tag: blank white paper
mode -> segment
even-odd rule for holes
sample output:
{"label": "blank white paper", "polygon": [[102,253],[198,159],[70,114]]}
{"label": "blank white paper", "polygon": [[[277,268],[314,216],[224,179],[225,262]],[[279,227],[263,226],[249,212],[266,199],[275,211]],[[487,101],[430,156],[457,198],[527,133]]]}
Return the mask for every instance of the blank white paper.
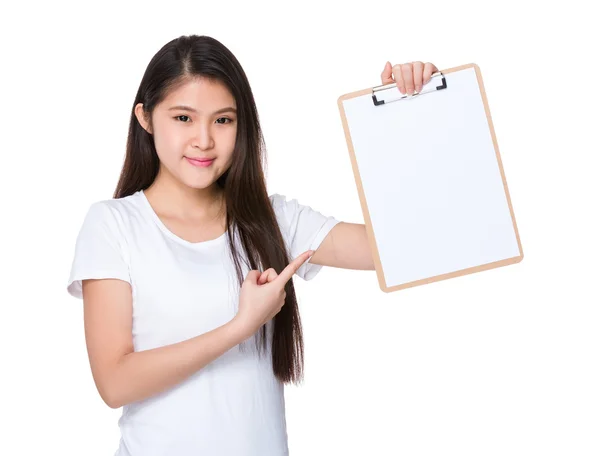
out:
{"label": "blank white paper", "polygon": [[[475,70],[469,68],[445,75],[448,88],[379,106],[374,105],[370,94],[342,101],[387,286],[390,287],[519,256],[520,252]],[[441,78],[434,78],[425,88],[439,84]]]}

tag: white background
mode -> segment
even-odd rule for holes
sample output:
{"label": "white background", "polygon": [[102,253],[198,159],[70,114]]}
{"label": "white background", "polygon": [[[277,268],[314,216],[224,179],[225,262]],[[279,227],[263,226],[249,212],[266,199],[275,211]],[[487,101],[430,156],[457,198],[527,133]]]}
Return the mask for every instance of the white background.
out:
{"label": "white background", "polygon": [[306,376],[303,386],[285,388],[290,455],[513,455],[596,455],[600,454],[599,205],[599,79],[597,18],[579,0],[561,4],[550,2],[383,2],[278,4],[197,2],[120,2],[114,5],[50,2],[3,7],[0,15],[2,104],[1,115],[1,257],[0,318],[2,454],[111,455],[118,448],[120,411],[107,408],[94,387],[85,346],[81,303],[65,291],[77,233],[90,202],[111,197],[122,165],[131,106],[147,62],[167,41],[184,34],[207,34],[219,40],[237,56],[250,80],[267,141],[269,191],[291,196],[324,213],[355,224],[364,222],[337,105],[339,95],[382,84],[379,76],[386,62],[432,61],[441,70],[469,63],[480,65],[525,256],[518,264],[387,294],[380,292],[375,272],[326,268],[311,282],[294,279],[299,298],[306,344]]}

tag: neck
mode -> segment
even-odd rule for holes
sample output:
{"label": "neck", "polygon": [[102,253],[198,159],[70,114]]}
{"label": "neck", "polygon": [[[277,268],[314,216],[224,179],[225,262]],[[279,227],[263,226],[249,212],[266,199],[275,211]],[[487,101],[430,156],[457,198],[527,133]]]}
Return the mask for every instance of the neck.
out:
{"label": "neck", "polygon": [[156,211],[167,216],[184,220],[212,219],[219,216],[223,201],[223,191],[218,186],[216,182],[209,187],[200,189],[190,187],[180,183],[161,179],[157,177],[150,187],[143,191],[144,193]]}

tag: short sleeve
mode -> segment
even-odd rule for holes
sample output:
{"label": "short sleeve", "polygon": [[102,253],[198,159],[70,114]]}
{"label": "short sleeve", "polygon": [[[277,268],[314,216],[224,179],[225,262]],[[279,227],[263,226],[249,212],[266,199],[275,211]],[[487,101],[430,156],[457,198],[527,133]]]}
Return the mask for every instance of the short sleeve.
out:
{"label": "short sleeve", "polygon": [[[278,194],[271,194],[270,198],[285,240],[291,255],[292,260],[307,250],[316,250],[334,226],[341,222],[335,218],[323,214],[308,206],[300,204],[296,199],[287,200],[285,196]],[[304,280],[312,280],[322,268],[322,265],[318,265],[305,262],[295,273]]]}
{"label": "short sleeve", "polygon": [[89,279],[115,278],[131,283],[127,258],[125,254],[125,240],[119,227],[118,220],[114,213],[114,209],[105,201],[99,201],[92,204],[88,210],[75,242],[75,251],[67,287],[68,293],[77,298],[82,299],[82,280]]}

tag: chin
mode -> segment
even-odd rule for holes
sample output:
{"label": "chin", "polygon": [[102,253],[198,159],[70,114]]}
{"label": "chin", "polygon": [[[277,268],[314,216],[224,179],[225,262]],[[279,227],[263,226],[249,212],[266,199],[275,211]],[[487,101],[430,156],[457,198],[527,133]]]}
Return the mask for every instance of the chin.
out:
{"label": "chin", "polygon": [[216,178],[213,179],[212,176],[210,178],[198,179],[196,176],[196,179],[192,178],[182,179],[183,182],[188,186],[195,189],[205,189],[211,187],[216,184]]}
{"label": "chin", "polygon": [[216,184],[216,181],[204,182],[198,183],[200,182],[195,182],[191,181],[193,182],[184,182],[187,186],[198,190],[210,188],[212,186]]}

